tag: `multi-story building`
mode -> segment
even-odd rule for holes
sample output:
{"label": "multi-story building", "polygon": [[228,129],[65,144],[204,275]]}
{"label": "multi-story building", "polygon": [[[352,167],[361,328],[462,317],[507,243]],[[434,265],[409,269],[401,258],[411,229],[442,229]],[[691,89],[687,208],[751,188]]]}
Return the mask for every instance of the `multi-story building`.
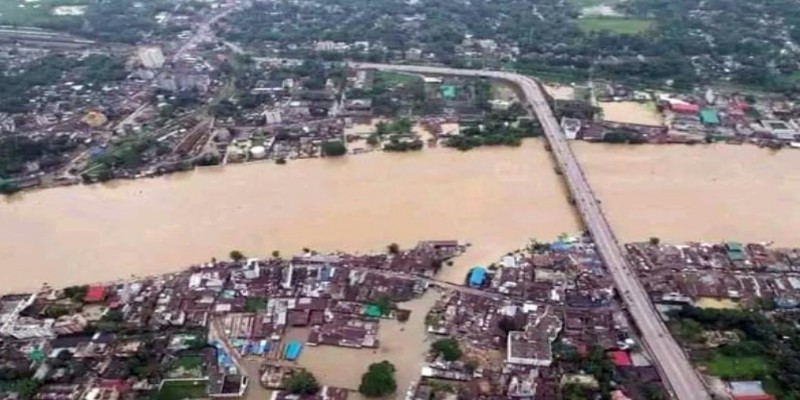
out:
{"label": "multi-story building", "polygon": [[138,50],[138,55],[143,66],[147,68],[155,69],[160,68],[164,65],[165,59],[160,47],[143,47]]}

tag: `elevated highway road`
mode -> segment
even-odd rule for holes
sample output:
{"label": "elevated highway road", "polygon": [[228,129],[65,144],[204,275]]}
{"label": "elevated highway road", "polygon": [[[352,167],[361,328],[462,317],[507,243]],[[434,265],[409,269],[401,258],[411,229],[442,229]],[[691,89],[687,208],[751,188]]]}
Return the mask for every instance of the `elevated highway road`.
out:
{"label": "elevated highway road", "polygon": [[647,293],[631,269],[595,196],[551,109],[541,88],[534,79],[510,72],[456,69],[441,67],[394,65],[363,63],[350,63],[353,68],[428,74],[484,77],[509,81],[520,88],[531,110],[537,115],[556,160],[569,188],[573,199],[586,228],[592,236],[598,252],[612,275],[616,285],[641,333],[645,346],[671,389],[673,396],[681,400],[708,400],[710,397],[702,382],[681,348],[670,334],[649,299]]}

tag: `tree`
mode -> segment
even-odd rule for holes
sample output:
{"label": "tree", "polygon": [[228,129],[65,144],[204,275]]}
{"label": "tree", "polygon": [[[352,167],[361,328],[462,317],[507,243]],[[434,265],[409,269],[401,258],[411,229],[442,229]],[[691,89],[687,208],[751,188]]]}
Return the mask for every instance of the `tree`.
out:
{"label": "tree", "polygon": [[524,327],[524,323],[514,318],[507,316],[503,316],[498,322],[498,327],[502,332],[504,336],[508,336],[509,333],[513,331],[521,331]]}
{"label": "tree", "polygon": [[345,155],[347,151],[345,144],[339,140],[331,140],[323,143],[322,146],[322,155],[328,157],[335,157]]}
{"label": "tree", "polygon": [[383,361],[379,363],[374,363],[369,366],[368,370],[362,377],[361,383],[358,390],[363,395],[367,397],[382,397],[395,392],[397,388],[397,384],[394,377],[395,368],[393,364],[388,361]]}
{"label": "tree", "polygon": [[654,384],[648,384],[643,387],[642,392],[646,400],[665,400],[666,397],[662,389],[658,385]]}
{"label": "tree", "polygon": [[81,286],[72,286],[65,288],[63,292],[65,296],[69,298],[75,302],[82,302],[88,290],[88,286],[85,285]]}
{"label": "tree", "polygon": [[59,352],[56,357],[58,360],[66,362],[71,360],[75,357],[74,356],[72,352],[66,349],[64,349]]}
{"label": "tree", "polygon": [[40,383],[32,379],[24,379],[17,382],[14,389],[21,400],[29,400],[33,398],[38,391],[40,387]]}
{"label": "tree", "polygon": [[660,243],[660,239],[657,237],[652,237],[649,239],[649,243],[654,246],[658,246]]}
{"label": "tree", "polygon": [[0,180],[0,194],[11,194],[15,193],[20,190],[19,189],[19,188],[14,182],[6,180]]}
{"label": "tree", "polygon": [[106,314],[102,316],[101,321],[105,322],[118,323],[125,321],[124,320],[124,315],[122,311],[118,310],[109,310]]}
{"label": "tree", "polygon": [[385,316],[391,313],[395,306],[393,302],[389,296],[382,296],[373,303],[380,309],[381,315]]}
{"label": "tree", "polygon": [[583,400],[589,397],[586,388],[576,383],[569,383],[563,386],[562,393],[562,398],[565,400]]}
{"label": "tree", "polygon": [[274,250],[272,253],[272,257],[277,259],[280,258],[280,252],[278,250]]}
{"label": "tree", "polygon": [[220,118],[225,118],[234,116],[237,112],[237,107],[231,101],[227,100],[223,100],[213,105],[209,108],[209,112],[215,117]]}
{"label": "tree", "polygon": [[56,319],[62,316],[71,314],[72,310],[68,307],[59,305],[51,305],[46,308],[43,312],[43,316],[46,318]]}
{"label": "tree", "polygon": [[371,133],[367,138],[366,141],[368,145],[373,146],[377,146],[380,142],[379,136],[375,133]]}
{"label": "tree", "polygon": [[442,357],[445,361],[450,361],[450,362],[458,360],[462,355],[462,351],[457,340],[453,338],[447,338],[435,341],[431,346],[431,351],[434,355]]}
{"label": "tree", "polygon": [[287,378],[284,384],[286,388],[290,393],[300,395],[312,395],[317,393],[320,389],[320,385],[314,375],[304,369]]}
{"label": "tree", "polygon": [[238,250],[234,250],[229,253],[229,256],[233,261],[238,262],[244,259],[245,255],[240,251]]}
{"label": "tree", "polygon": [[390,254],[395,254],[393,255],[399,254],[400,250],[400,248],[398,244],[396,243],[392,243],[387,246],[387,249]]}

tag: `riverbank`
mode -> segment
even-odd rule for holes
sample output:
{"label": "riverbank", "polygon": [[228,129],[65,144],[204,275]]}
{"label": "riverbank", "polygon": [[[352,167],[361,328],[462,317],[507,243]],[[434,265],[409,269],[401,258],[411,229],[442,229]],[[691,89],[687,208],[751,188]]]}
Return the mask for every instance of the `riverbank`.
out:
{"label": "riverbank", "polygon": [[[735,145],[750,144],[763,148],[778,150],[785,148],[796,149],[800,148],[800,142],[790,142],[760,137],[747,138],[739,137],[721,137],[698,134],[676,133],[668,130],[661,120],[655,120],[652,114],[654,110],[637,103],[631,103],[641,109],[629,108],[631,104],[623,103],[601,103],[605,111],[607,107],[614,107],[613,116],[597,126],[589,126],[578,133],[579,140],[572,143],[592,143],[624,145],[654,144],[663,145],[667,144],[700,145],[723,143]],[[121,174],[107,181],[97,182],[84,182],[76,176],[71,179],[55,179],[39,175],[26,179],[20,179],[16,184],[19,191],[9,194],[0,196],[15,200],[24,194],[41,190],[77,186],[101,186],[116,185],[120,182],[159,179],[167,177],[178,177],[198,171],[213,171],[245,164],[259,164],[272,163],[280,165],[300,161],[320,159],[332,159],[357,156],[374,153],[393,153],[378,146],[370,146],[365,139],[374,129],[377,123],[384,120],[376,119],[370,124],[358,124],[345,130],[345,136],[359,138],[347,144],[347,154],[340,157],[308,156],[289,159],[281,158],[277,160],[259,158],[233,163],[226,163],[215,165],[196,165],[192,162],[173,162],[171,168],[149,168],[143,172],[135,174]],[[413,134],[422,142],[422,149],[415,151],[428,151],[439,148],[445,148],[451,151],[464,151],[472,148],[450,148],[442,145],[442,139],[457,134],[459,130],[459,123],[445,122],[438,125],[441,134],[434,134],[420,124],[413,124]],[[640,111],[649,115],[639,115]]]}

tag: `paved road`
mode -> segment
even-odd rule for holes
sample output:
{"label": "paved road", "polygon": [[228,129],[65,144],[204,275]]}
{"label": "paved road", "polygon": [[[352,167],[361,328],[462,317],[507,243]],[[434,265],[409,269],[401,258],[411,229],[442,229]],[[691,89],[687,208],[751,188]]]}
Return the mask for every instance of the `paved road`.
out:
{"label": "paved road", "polygon": [[348,268],[352,271],[357,271],[363,273],[369,273],[391,278],[397,278],[415,280],[424,282],[432,286],[436,286],[448,290],[456,291],[475,296],[487,298],[499,301],[504,300],[510,297],[500,293],[491,292],[476,288],[460,285],[434,278],[428,278],[402,272],[394,272],[389,270],[385,270],[368,268]]}
{"label": "paved road", "polygon": [[195,32],[178,50],[173,56],[172,62],[177,62],[185,55],[192,51],[201,43],[210,41],[215,38],[215,34],[211,26],[234,11],[248,6],[248,3],[238,4],[233,1],[228,1],[220,11],[212,15],[197,25]]}
{"label": "paved road", "polygon": [[243,374],[246,372],[245,363],[238,351],[230,344],[228,335],[225,331],[220,320],[221,317],[215,316],[211,316],[208,323],[209,332],[208,335],[209,341],[216,340],[230,357],[239,372]]}
{"label": "paved road", "polygon": [[608,267],[620,292],[642,334],[646,347],[677,398],[681,400],[704,400],[710,398],[701,381],[680,347],[672,337],[649,300],[648,295],[628,264],[608,222],[554,116],[542,91],[535,80],[515,73],[497,71],[467,70],[439,67],[352,63],[351,66],[357,68],[428,74],[487,77],[509,81],[519,86],[528,101],[530,109],[537,115],[584,223],[591,234],[601,256]]}

